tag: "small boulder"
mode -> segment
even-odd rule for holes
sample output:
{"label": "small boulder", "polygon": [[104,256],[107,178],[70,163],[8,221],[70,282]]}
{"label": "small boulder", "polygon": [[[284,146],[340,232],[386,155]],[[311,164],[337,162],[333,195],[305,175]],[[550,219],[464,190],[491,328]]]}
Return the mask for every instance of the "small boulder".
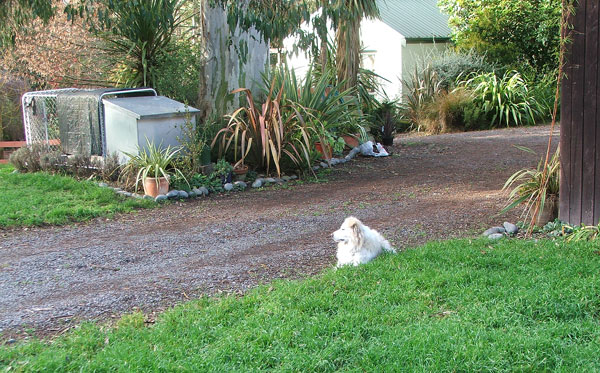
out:
{"label": "small boulder", "polygon": [[189,198],[189,194],[185,191],[182,190],[178,192],[178,198],[186,199]]}
{"label": "small boulder", "polygon": [[197,188],[193,188],[192,191],[193,192],[197,195],[199,195],[203,194],[201,190]]}
{"label": "small boulder", "polygon": [[281,181],[288,182],[292,179],[291,178],[290,176],[283,176],[281,179],[283,180]]}
{"label": "small boulder", "polygon": [[172,190],[168,192],[166,196],[170,199],[178,198],[179,196],[179,191],[177,190]]}
{"label": "small boulder", "polygon": [[104,187],[102,188],[108,187],[108,184],[104,182],[102,182],[98,183],[99,188],[100,187]]}
{"label": "small boulder", "polygon": [[483,231],[483,236],[491,236],[489,235],[494,234],[498,233],[502,234],[506,231],[505,230],[503,227],[494,227],[487,229],[484,233]]}
{"label": "small boulder", "polygon": [[295,180],[299,178],[298,177],[297,175],[291,175],[290,178],[291,180]]}
{"label": "small boulder", "polygon": [[190,198],[194,198],[198,195],[193,191],[192,191],[188,192],[189,199]]}
{"label": "small boulder", "polygon": [[322,162],[318,165],[320,165],[320,167],[324,168],[328,168],[329,166],[326,162]]}
{"label": "small boulder", "polygon": [[321,167],[319,165],[316,165],[311,168],[313,169],[311,170],[316,171]]}
{"label": "small boulder", "polygon": [[504,234],[500,233],[493,233],[489,235],[488,234],[488,239],[493,240],[498,240],[503,238],[504,236]]}
{"label": "small boulder", "polygon": [[208,196],[209,195],[209,191],[206,187],[202,186],[199,188],[198,189],[202,195],[203,194],[204,196]]}
{"label": "small boulder", "polygon": [[159,194],[161,195],[158,195],[155,199],[156,202],[160,202],[165,201],[169,198],[165,195]]}
{"label": "small boulder", "polygon": [[503,226],[507,234],[514,235],[518,233],[519,229],[516,225],[509,222],[505,222],[504,221]]}
{"label": "small boulder", "polygon": [[263,183],[261,178],[257,179],[253,182],[252,187],[253,188],[258,188],[262,187]]}
{"label": "small boulder", "polygon": [[264,180],[268,183],[275,183],[278,181],[274,178],[270,177]]}
{"label": "small boulder", "polygon": [[224,183],[223,189],[224,187],[225,191],[229,191],[233,190],[234,187],[232,183],[226,183],[225,185]]}
{"label": "small boulder", "polygon": [[155,198],[151,196],[147,195],[145,195],[144,194],[143,199],[148,200],[155,200]]}
{"label": "small boulder", "polygon": [[238,181],[233,184],[240,187],[240,188],[245,189],[247,188],[247,184],[243,181]]}

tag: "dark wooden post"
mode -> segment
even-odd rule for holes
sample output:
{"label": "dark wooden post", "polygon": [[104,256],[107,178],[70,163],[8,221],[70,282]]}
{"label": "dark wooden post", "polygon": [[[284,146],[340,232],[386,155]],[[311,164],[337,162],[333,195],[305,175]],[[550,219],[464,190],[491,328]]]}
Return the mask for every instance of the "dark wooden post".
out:
{"label": "dark wooden post", "polygon": [[600,107],[599,103],[600,77],[598,61],[599,43],[599,7],[598,0],[580,0],[575,6],[575,13],[572,17],[573,28],[570,33],[571,41],[567,47],[565,71],[561,92],[560,150],[561,155],[560,206],[559,216],[560,220],[577,225],[583,223],[590,225],[598,225],[600,218],[600,127]]}

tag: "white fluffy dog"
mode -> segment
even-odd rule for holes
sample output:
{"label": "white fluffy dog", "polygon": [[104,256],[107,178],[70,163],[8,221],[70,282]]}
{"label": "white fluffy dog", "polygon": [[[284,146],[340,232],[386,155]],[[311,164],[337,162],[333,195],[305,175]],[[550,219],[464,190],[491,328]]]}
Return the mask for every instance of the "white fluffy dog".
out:
{"label": "white fluffy dog", "polygon": [[333,233],[333,239],[338,242],[337,255],[337,267],[350,264],[355,266],[366,263],[378,256],[383,250],[394,253],[396,252],[391,246],[389,242],[376,231],[364,225],[361,221],[354,217],[347,217],[339,229]]}

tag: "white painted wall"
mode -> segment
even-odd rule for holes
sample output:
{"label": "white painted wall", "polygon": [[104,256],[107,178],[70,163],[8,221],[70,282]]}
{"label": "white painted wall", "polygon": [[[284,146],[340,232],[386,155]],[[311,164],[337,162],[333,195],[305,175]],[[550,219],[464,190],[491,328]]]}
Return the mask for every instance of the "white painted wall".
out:
{"label": "white painted wall", "polygon": [[[361,26],[361,40],[367,54],[363,56],[363,67],[370,69],[383,78],[381,81],[383,90],[390,99],[402,99],[402,78],[410,75],[416,63],[443,52],[450,45],[446,43],[407,43],[405,37],[380,20],[363,20]],[[302,51],[293,52],[293,47],[297,40],[292,37],[284,40],[284,48],[288,55],[288,66],[296,71],[297,76],[304,77],[310,65],[311,58],[310,54]],[[311,24],[306,24],[301,27],[307,31]],[[334,33],[330,29],[330,38],[334,38]]]}

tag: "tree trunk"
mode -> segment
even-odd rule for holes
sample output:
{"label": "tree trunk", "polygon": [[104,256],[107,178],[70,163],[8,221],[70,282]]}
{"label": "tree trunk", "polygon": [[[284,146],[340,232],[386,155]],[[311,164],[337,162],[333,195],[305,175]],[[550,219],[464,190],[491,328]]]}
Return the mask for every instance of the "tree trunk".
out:
{"label": "tree trunk", "polygon": [[341,22],[336,32],[337,53],[336,64],[338,82],[345,81],[342,89],[347,89],[356,86],[360,64],[360,27],[361,19],[359,17],[349,20],[345,20]]}
{"label": "tree trunk", "polygon": [[269,46],[254,29],[244,32],[236,29],[232,33],[227,23],[227,13],[221,8],[213,8],[208,5],[209,0],[202,0],[200,21],[203,49],[203,56],[199,71],[200,79],[198,107],[202,112],[200,120],[206,119],[211,113],[216,115],[221,116],[232,110],[240,104],[241,97],[234,97],[229,93],[236,88],[245,87],[255,92],[262,80],[262,74],[268,66],[269,58]]}

